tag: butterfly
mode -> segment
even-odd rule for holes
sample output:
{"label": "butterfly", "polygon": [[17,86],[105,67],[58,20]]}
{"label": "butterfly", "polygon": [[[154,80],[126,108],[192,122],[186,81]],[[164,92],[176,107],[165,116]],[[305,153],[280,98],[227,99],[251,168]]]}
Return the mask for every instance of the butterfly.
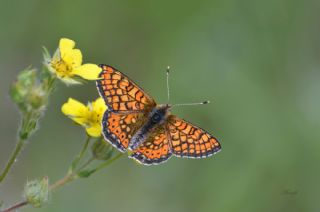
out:
{"label": "butterfly", "polygon": [[170,113],[172,105],[166,104],[162,104],[158,105],[147,93],[125,75],[116,69],[110,66],[102,64],[100,66],[102,70],[96,83],[99,94],[104,100],[108,108],[104,114],[102,121],[102,130],[104,138],[117,149],[122,152],[131,151],[129,157],[134,159],[140,163],[146,165],[158,164],[166,161],[172,156],[187,158],[206,158],[218,152],[221,148],[219,141],[204,130]]}

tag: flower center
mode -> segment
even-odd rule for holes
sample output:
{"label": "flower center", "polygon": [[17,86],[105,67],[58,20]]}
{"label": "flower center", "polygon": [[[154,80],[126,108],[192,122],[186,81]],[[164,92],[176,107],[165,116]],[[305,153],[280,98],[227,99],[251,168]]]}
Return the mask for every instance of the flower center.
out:
{"label": "flower center", "polygon": [[92,126],[94,125],[98,125],[96,124],[100,125],[101,123],[102,118],[100,113],[99,113],[95,111],[91,111],[91,112],[88,118],[88,124]]}
{"label": "flower center", "polygon": [[60,59],[61,60],[52,61],[51,63],[52,69],[53,67],[56,71],[56,74],[60,77],[62,78],[67,77],[73,75],[71,74],[72,72],[72,67],[71,65],[66,63],[64,60]]}

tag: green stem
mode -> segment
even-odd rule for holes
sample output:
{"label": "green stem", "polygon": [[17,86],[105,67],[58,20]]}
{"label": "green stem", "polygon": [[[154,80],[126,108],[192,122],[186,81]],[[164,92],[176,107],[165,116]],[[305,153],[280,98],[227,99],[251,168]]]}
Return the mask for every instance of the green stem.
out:
{"label": "green stem", "polygon": [[77,179],[78,178],[78,174],[77,173],[79,172],[90,164],[94,159],[95,158],[90,158],[81,166],[77,172],[72,172],[66,175],[66,176],[59,180],[54,183],[49,187],[50,191],[52,191],[58,188],[63,186],[64,185]]}
{"label": "green stem", "polygon": [[96,172],[104,168],[109,165],[113,162],[120,158],[123,154],[124,155],[123,153],[119,153],[114,157],[101,164],[91,171],[93,172],[91,173]]}
{"label": "green stem", "polygon": [[96,158],[92,157],[86,161],[76,172],[78,173],[79,172],[89,165],[89,164],[95,160],[95,159]]}
{"label": "green stem", "polygon": [[72,175],[67,175],[61,179],[57,181],[51,185],[50,184],[49,190],[52,191],[60,187],[61,187],[66,184],[78,178],[77,177],[75,174],[70,174]]}
{"label": "green stem", "polygon": [[80,161],[84,155],[88,147],[89,143],[91,139],[90,135],[89,137],[88,135],[87,138],[83,147],[80,153],[78,158],[80,158],[78,160]]}
{"label": "green stem", "polygon": [[86,151],[89,145],[91,139],[92,138],[88,135],[86,140],[82,148],[82,149],[79,154],[72,163],[70,170],[70,172],[74,172],[73,171],[77,166],[85,154]]}
{"label": "green stem", "polygon": [[19,139],[12,154],[3,171],[1,175],[0,176],[0,183],[4,180],[9,172],[21,151],[25,143],[25,142],[29,136],[34,130],[35,129],[35,125],[34,118],[38,119],[38,118],[35,114],[31,112],[26,112],[28,113],[23,114],[22,121],[19,131]]}
{"label": "green stem", "polygon": [[3,181],[9,172],[11,168],[17,157],[21,151],[23,146],[25,142],[23,141],[26,141],[20,138],[17,144],[16,145],[15,149],[10,158],[7,164],[6,165],[4,170],[0,176],[0,184]]}
{"label": "green stem", "polygon": [[[50,184],[49,190],[52,191],[65,185],[70,182],[74,181],[74,180],[78,179],[78,178],[77,174],[80,171],[88,165],[94,160],[91,157],[78,171],[78,172],[76,173],[69,174],[57,181],[51,185]],[[22,201],[6,209],[0,211],[1,212],[10,212],[20,208],[29,204],[27,201]],[[109,165],[113,162],[115,161],[123,155],[124,154],[120,153],[119,154],[104,163],[103,163],[96,168],[95,171],[98,171],[104,168]]]}

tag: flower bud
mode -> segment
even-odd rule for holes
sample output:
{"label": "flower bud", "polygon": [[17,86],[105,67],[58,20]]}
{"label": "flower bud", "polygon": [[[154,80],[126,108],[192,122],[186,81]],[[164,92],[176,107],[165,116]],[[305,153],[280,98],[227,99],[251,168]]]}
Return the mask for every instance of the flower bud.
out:
{"label": "flower bud", "polygon": [[10,95],[13,101],[18,105],[19,109],[23,112],[28,112],[36,110],[41,110],[46,104],[46,94],[43,87],[44,87],[43,83],[39,82],[37,74],[37,70],[33,69],[26,69],[19,74],[17,79],[16,81],[12,86],[10,90]]}
{"label": "flower bud", "polygon": [[12,86],[10,90],[10,95],[13,101],[18,105],[21,110],[27,110],[27,108],[25,104],[25,101],[28,96],[29,93],[35,83],[36,79],[36,70],[34,69],[25,69],[27,70],[23,70],[18,76],[16,81]]}
{"label": "flower bud", "polygon": [[26,187],[25,185],[24,195],[28,203],[32,205],[33,207],[38,208],[48,201],[49,189],[49,182],[48,177],[44,177],[41,181],[37,180],[27,182]]}
{"label": "flower bud", "polygon": [[93,157],[99,160],[108,160],[112,155],[113,149],[111,145],[102,139],[97,139],[92,146],[91,150],[92,150]]}
{"label": "flower bud", "polygon": [[33,88],[30,92],[30,93],[28,97],[28,102],[29,102],[31,107],[36,110],[41,109],[46,104],[45,101],[45,94],[43,90],[39,87],[37,88]]}

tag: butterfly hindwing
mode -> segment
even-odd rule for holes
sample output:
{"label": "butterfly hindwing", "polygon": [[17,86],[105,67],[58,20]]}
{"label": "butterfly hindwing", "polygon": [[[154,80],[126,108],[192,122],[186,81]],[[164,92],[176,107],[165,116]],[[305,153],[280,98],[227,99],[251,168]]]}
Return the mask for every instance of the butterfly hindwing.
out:
{"label": "butterfly hindwing", "polygon": [[152,130],[147,138],[144,143],[143,143],[136,149],[133,152],[129,157],[133,158],[140,163],[146,165],[158,164],[164,162],[169,159],[172,155],[168,137],[167,134],[164,124],[162,124]]}
{"label": "butterfly hindwing", "polygon": [[105,101],[109,109],[120,112],[127,111],[137,112],[148,111],[157,105],[156,104],[155,101],[145,93],[142,89],[126,76],[114,68],[110,66],[104,65],[100,65],[102,71],[99,76],[101,79],[97,80],[97,85],[100,95]]}
{"label": "butterfly hindwing", "polygon": [[141,113],[127,113],[129,114],[121,113],[115,113],[109,110],[107,110],[104,115],[102,123],[102,129],[105,139],[111,143],[115,147],[122,152],[125,152],[128,147],[129,142],[132,137],[141,127],[144,123],[146,118],[145,114]]}
{"label": "butterfly hindwing", "polygon": [[178,157],[197,158],[204,158],[212,155],[220,150],[221,148],[220,144],[217,139],[202,129],[191,124],[184,120],[177,117],[171,114],[168,118],[168,123],[167,127],[171,142],[172,149],[172,153]]}

